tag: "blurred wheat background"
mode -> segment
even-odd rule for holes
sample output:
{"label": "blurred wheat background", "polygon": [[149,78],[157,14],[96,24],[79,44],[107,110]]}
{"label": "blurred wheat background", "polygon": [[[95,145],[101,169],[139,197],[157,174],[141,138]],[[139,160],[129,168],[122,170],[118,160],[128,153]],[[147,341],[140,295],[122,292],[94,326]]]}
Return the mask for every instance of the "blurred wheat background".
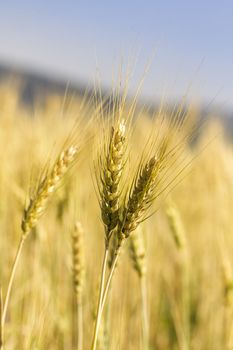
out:
{"label": "blurred wheat background", "polygon": [[[227,1],[173,1],[102,1],[34,2],[13,0],[0,5],[0,305],[0,350],[168,350],[233,350],[233,169],[232,66],[233,52],[230,44],[233,28],[232,4]],[[105,276],[105,284],[113,266],[114,274],[109,288],[101,290],[101,277]],[[109,247],[106,271],[100,265]],[[164,177],[153,179],[157,164]]]}
{"label": "blurred wheat background", "polygon": [[[133,234],[139,236],[141,241],[134,244],[139,245],[139,266],[138,270],[129,243],[124,247],[113,282],[108,310],[102,319],[98,349],[142,349],[142,325],[140,279],[145,279],[149,333],[149,342],[152,349],[224,349],[232,346],[232,285],[233,281],[232,268],[232,213],[233,187],[232,180],[233,162],[232,145],[224,139],[220,124],[212,118],[199,137],[194,146],[186,145],[186,151],[191,158],[199,154],[192,162],[191,170],[163,202],[158,212],[141,225]],[[93,331],[104,242],[104,232],[93,182],[93,162],[95,154],[93,150],[101,143],[97,126],[94,119],[84,141],[80,158],[56,193],[44,215],[27,239],[18,268],[8,310],[5,328],[6,349],[73,349],[76,334],[72,262],[72,238],[76,222],[80,222],[83,228],[82,253],[82,262],[85,272],[81,284],[83,309],[84,349],[89,349]],[[0,187],[1,195],[0,278],[4,296],[17,246],[21,236],[20,228],[25,202],[41,170],[47,161],[53,159],[54,149],[60,149],[77,119],[87,118],[86,113],[94,113],[94,107],[87,101],[84,109],[78,100],[68,104],[69,96],[65,99],[51,95],[33,118],[19,103],[17,89],[2,87],[0,95],[1,107],[1,178]],[[135,125],[134,137],[130,146],[133,158],[138,158],[141,146],[150,132],[153,122],[150,116],[143,112]],[[197,118],[195,109],[190,108],[190,117]],[[77,130],[81,135],[83,130]]]}

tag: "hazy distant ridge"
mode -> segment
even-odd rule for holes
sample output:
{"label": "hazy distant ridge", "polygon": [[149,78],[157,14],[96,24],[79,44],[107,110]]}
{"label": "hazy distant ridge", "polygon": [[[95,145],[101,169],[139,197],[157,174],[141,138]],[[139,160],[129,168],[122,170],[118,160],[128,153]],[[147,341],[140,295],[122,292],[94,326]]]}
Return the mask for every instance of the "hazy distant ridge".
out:
{"label": "hazy distant ridge", "polygon": [[[43,102],[48,95],[52,93],[63,95],[68,87],[69,92],[75,94],[79,96],[83,96],[86,90],[85,84],[81,83],[73,82],[69,82],[65,79],[58,79],[54,77],[39,73],[12,65],[8,65],[4,63],[0,64],[0,84],[4,83],[4,81],[20,81],[21,86],[20,90],[21,94],[20,98],[22,103],[23,103],[29,107],[32,107],[39,100]],[[223,123],[226,135],[233,139],[233,112],[218,110],[217,113],[214,107],[207,109],[204,105],[201,114],[204,116],[212,112],[213,111],[216,116],[216,113]],[[89,90],[90,94],[92,92]]]}

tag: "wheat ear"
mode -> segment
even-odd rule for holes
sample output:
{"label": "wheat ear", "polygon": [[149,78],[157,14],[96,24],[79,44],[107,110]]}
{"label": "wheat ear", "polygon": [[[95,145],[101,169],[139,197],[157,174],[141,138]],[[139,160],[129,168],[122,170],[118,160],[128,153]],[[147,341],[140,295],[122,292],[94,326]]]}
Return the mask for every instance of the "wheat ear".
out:
{"label": "wheat ear", "polygon": [[135,230],[138,226],[141,220],[143,215],[151,204],[154,198],[154,191],[156,184],[157,177],[159,173],[161,160],[158,160],[156,156],[153,156],[145,165],[139,172],[139,174],[136,180],[135,185],[129,195],[128,203],[125,205],[121,221],[119,225],[118,236],[119,234],[119,246],[123,240],[129,237],[131,232]]}
{"label": "wheat ear", "polygon": [[119,186],[124,166],[124,159],[126,142],[125,131],[125,124],[123,120],[116,126],[112,127],[111,131],[111,135],[107,153],[106,158],[103,164],[104,165],[101,176],[101,209],[102,219],[105,226],[105,236],[106,244],[108,244],[110,239],[111,234],[114,228],[117,226],[119,218],[119,213],[120,191]]}
{"label": "wheat ear", "polygon": [[[83,310],[82,296],[83,292],[84,274],[85,273],[84,266],[84,261],[83,238],[83,229],[81,223],[77,222],[75,225],[72,236],[73,258],[73,279],[74,291],[76,303],[77,315],[78,337],[78,349],[81,350],[83,349],[83,315],[82,308]],[[73,339],[75,339],[76,330],[73,328]],[[73,323],[76,324],[76,322]]]}
{"label": "wheat ear", "polygon": [[34,198],[30,199],[29,207],[25,209],[22,221],[22,225],[23,236],[26,237],[33,227],[35,227],[39,219],[44,212],[47,206],[49,200],[51,196],[54,192],[64,176],[73,162],[77,154],[77,147],[72,146],[67,149],[61,153],[50,174],[45,177],[39,185]]}
{"label": "wheat ear", "polygon": [[22,251],[25,240],[28,235],[33,227],[35,227],[39,219],[43,213],[46,208],[49,199],[56,189],[74,161],[77,154],[77,147],[71,146],[60,154],[51,171],[40,183],[33,199],[31,199],[28,208],[24,210],[24,213],[21,226],[22,230],[22,234],[15,257],[10,276],[3,308],[2,319],[2,327],[4,330],[4,326],[9,300],[11,291],[18,262]]}

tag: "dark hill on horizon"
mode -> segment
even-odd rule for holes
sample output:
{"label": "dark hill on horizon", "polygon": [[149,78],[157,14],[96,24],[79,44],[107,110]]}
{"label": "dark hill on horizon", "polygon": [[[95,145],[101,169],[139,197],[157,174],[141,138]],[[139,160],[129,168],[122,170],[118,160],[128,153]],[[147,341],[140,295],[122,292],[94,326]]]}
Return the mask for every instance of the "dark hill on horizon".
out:
{"label": "dark hill on horizon", "polygon": [[22,68],[15,65],[0,64],[0,84],[2,85],[5,81],[14,83],[15,82],[20,83],[20,89],[21,93],[20,98],[23,103],[28,106],[32,106],[38,98],[43,101],[48,95],[52,93],[60,95],[64,95],[64,93],[68,87],[70,92],[82,96],[85,92],[86,87],[85,84],[80,84],[72,82],[68,83],[65,79],[59,78],[58,79],[52,76],[34,71],[31,69]]}
{"label": "dark hill on horizon", "polygon": [[[42,102],[51,94],[57,94],[63,96],[68,87],[69,92],[81,97],[87,92],[87,86],[82,82],[69,81],[64,78],[57,78],[51,75],[41,73],[15,65],[12,65],[4,63],[0,63],[0,85],[4,84],[4,82],[20,83],[20,100],[26,107],[33,107],[38,100]],[[226,136],[229,137],[233,142],[233,111],[228,111],[220,109],[216,106],[213,105],[210,107],[203,106],[200,113],[202,117],[212,114],[220,120],[223,124]],[[158,104],[154,103],[152,109],[158,109]],[[91,95],[94,90],[88,89],[88,93]],[[103,89],[103,93],[108,93],[107,89]]]}

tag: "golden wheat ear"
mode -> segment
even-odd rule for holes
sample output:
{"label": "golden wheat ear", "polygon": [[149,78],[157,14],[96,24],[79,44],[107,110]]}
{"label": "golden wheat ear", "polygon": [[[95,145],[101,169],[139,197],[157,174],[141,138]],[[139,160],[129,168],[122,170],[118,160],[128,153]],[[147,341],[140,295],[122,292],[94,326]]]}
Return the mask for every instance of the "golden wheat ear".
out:
{"label": "golden wheat ear", "polygon": [[135,173],[127,192],[122,209],[118,229],[119,247],[123,240],[129,237],[131,233],[137,228],[139,224],[151,216],[150,210],[153,203],[158,206],[160,197],[167,195],[179,182],[182,174],[192,162],[188,157],[186,151],[187,143],[193,136],[193,129],[182,130],[188,122],[175,113],[174,117],[169,120],[161,115],[157,116],[154,121],[153,130],[148,137],[148,141],[142,154],[141,160],[136,168]]}
{"label": "golden wheat ear", "polygon": [[156,183],[158,173],[160,169],[160,161],[154,156],[139,170],[135,184],[132,188],[130,192],[128,200],[123,210],[123,214],[121,220],[119,224],[119,229],[118,233],[119,237],[119,242],[129,237],[130,233],[136,229],[139,224],[143,214],[148,208],[151,204],[153,199],[153,193]]}
{"label": "golden wheat ear", "polygon": [[21,227],[23,232],[23,237],[26,237],[30,233],[31,229],[35,227],[38,221],[44,212],[47,206],[48,202],[50,198],[57,188],[68,171],[75,159],[78,151],[76,146],[71,146],[62,152],[58,158],[49,174],[40,182],[34,197],[30,199],[30,202],[28,206],[24,211]]}
{"label": "golden wheat ear", "polygon": [[99,158],[99,168],[100,178],[98,186],[99,190],[102,220],[105,226],[105,241],[108,246],[112,231],[116,228],[119,221],[119,210],[121,198],[120,199],[122,191],[121,186],[122,175],[125,164],[125,158],[127,142],[126,133],[126,127],[125,122],[121,120],[111,127],[111,131],[107,147],[103,155],[101,154]]}

